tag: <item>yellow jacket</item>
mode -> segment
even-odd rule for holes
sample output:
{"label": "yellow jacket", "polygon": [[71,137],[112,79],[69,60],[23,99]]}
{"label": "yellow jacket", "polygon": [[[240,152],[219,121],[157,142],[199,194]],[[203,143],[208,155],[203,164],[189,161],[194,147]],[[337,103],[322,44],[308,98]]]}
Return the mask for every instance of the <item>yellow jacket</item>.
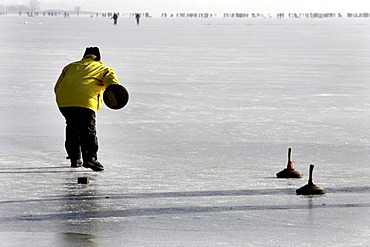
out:
{"label": "yellow jacket", "polygon": [[74,62],[65,66],[55,85],[54,90],[58,107],[79,107],[88,108],[94,111],[96,111],[101,108],[103,101],[103,95],[105,88],[112,84],[120,84],[115,73],[114,69],[104,65],[101,61],[94,61],[95,55],[86,55],[82,60]]}

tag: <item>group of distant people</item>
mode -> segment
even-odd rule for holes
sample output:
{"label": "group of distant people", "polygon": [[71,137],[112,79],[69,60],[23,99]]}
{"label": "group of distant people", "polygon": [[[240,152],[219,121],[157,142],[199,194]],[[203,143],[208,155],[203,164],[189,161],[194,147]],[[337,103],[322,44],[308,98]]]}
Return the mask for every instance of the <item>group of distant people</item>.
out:
{"label": "group of distant people", "polygon": [[[119,17],[117,13],[114,13],[111,19],[113,19],[114,22],[113,23],[115,26],[117,23],[118,17]],[[141,18],[140,14],[136,13],[135,16],[136,22],[138,26],[140,23],[140,16]]]}

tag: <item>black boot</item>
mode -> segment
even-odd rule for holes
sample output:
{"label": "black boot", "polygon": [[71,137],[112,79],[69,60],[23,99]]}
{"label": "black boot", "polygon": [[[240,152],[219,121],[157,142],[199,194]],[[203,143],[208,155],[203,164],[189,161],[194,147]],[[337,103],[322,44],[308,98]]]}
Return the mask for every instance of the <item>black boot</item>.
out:
{"label": "black boot", "polygon": [[96,158],[89,158],[86,162],[84,159],[83,166],[83,167],[92,169],[94,171],[103,171],[104,169],[104,168],[101,163],[96,160]]}
{"label": "black boot", "polygon": [[82,167],[82,162],[79,158],[79,160],[71,160],[71,167],[75,168]]}
{"label": "black boot", "polygon": [[82,167],[82,163],[81,159],[72,159],[68,156],[66,159],[70,159],[70,161],[71,167],[75,168]]}

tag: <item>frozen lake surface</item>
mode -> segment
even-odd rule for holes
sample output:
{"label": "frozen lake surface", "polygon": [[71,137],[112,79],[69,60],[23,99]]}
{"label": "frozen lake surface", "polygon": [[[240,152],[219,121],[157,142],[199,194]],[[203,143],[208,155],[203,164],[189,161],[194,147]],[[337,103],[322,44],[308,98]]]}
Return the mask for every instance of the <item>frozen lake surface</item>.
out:
{"label": "frozen lake surface", "polygon": [[[370,242],[370,135],[369,131],[370,117],[370,19],[309,20],[143,19],[139,27],[132,19],[120,19],[115,27],[109,19],[98,18],[16,17],[0,17],[0,138],[0,241],[2,246],[368,246]],[[105,63],[115,69],[121,82],[130,92],[130,103],[119,112],[104,108],[97,115],[97,126],[100,145],[99,159],[107,170],[97,173],[82,168],[70,169],[64,149],[64,121],[55,104],[53,87],[63,67],[70,62],[80,59],[86,46],[99,46]],[[309,164],[315,164],[314,183],[326,189],[327,194],[319,196],[297,196],[295,190],[307,184]],[[277,179],[275,174],[286,167],[288,147],[293,149],[295,168],[304,174],[303,179]],[[90,185],[77,185],[77,177],[90,176]]]}

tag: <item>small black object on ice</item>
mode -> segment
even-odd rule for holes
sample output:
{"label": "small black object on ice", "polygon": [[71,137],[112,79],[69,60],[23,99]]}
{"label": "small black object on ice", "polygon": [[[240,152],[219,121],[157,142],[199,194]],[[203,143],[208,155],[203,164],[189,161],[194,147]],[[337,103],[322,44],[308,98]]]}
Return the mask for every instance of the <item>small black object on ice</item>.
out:
{"label": "small black object on ice", "polygon": [[325,194],[326,191],[322,188],[314,184],[313,183],[312,179],[312,175],[314,167],[315,166],[311,164],[309,170],[309,177],[308,184],[296,190],[297,195],[312,195]]}
{"label": "small black object on ice", "polygon": [[291,161],[291,148],[289,148],[288,151],[288,161],[287,168],[281,171],[276,174],[278,178],[300,178],[302,177],[302,173],[297,170],[294,169],[293,161]]}
{"label": "small black object on ice", "polygon": [[80,184],[89,184],[90,179],[89,176],[85,176],[87,177],[78,177],[77,181],[79,185]]}

